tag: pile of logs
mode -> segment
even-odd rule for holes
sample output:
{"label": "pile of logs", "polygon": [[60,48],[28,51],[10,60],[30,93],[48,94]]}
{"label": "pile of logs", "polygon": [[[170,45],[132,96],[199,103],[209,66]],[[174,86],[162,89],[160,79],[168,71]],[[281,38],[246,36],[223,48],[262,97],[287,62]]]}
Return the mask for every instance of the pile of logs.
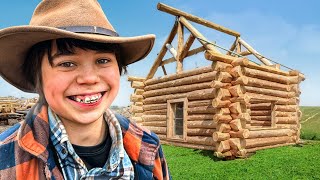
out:
{"label": "pile of logs", "polygon": [[18,122],[23,119],[27,113],[28,109],[29,109],[36,103],[37,99],[38,98],[24,99],[20,99],[13,97],[0,97],[0,126],[1,124],[8,125],[12,125]]}

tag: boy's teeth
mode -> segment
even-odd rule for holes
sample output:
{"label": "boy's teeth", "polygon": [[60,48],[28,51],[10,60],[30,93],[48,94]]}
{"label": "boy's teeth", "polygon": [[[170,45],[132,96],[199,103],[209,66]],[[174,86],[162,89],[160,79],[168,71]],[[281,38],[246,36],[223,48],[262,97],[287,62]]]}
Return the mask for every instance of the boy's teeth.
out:
{"label": "boy's teeth", "polygon": [[78,102],[81,102],[81,99],[77,97],[75,100]]}
{"label": "boy's teeth", "polygon": [[96,100],[96,96],[92,96],[90,99],[90,101],[92,101]]}
{"label": "boy's teeth", "polygon": [[78,97],[73,98],[76,102],[83,103],[87,104],[96,102],[103,96],[100,94],[96,95],[94,95],[90,97],[86,97],[83,99],[82,99]]}
{"label": "boy's teeth", "polygon": [[89,97],[85,97],[84,101],[85,103],[89,103],[90,102],[90,98]]}

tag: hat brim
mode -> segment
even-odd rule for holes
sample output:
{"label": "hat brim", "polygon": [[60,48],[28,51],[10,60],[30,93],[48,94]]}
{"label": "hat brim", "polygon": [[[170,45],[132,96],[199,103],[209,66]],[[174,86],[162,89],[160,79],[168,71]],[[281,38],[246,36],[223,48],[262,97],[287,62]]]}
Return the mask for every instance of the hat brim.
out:
{"label": "hat brim", "polygon": [[37,43],[51,39],[66,38],[71,38],[95,42],[110,43],[116,43],[120,45],[120,49],[121,57],[126,65],[128,65],[142,59],[149,54],[154,44],[155,35],[151,34],[141,36],[129,37],[115,37],[96,34],[76,33],[51,27],[41,26],[16,26],[0,30],[0,73],[3,78],[11,84],[21,90],[27,92],[35,92],[35,88],[32,84],[28,82],[22,71],[22,66],[28,51],[31,47]]}

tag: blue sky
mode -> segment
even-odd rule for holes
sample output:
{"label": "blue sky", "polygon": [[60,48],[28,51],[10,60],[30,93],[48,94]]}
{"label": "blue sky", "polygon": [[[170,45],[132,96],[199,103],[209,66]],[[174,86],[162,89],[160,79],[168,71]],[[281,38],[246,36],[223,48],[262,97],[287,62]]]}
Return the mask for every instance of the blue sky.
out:
{"label": "blue sky", "polygon": [[[204,0],[193,1],[181,0],[164,0],[159,2],[161,2],[184,11],[237,31],[241,33],[241,37],[263,55],[289,67],[293,69],[297,69],[305,74],[306,79],[300,86],[302,91],[300,105],[316,106],[320,106],[320,93],[318,93],[320,86],[320,46],[318,45],[320,41],[320,12],[319,14],[320,1],[314,0],[305,1],[297,0],[287,0],[279,1],[275,0],[263,1],[241,0],[243,1],[226,1]],[[143,60],[128,67],[128,75],[144,77],[148,74],[149,70],[153,63],[175,20],[175,17],[166,13],[157,10],[156,6],[159,1],[149,0],[142,0],[136,1],[128,0],[118,1],[114,0],[104,1],[100,0],[101,5],[110,21],[121,36],[133,36],[147,34],[154,34],[157,36],[155,45],[149,56]],[[38,0],[27,1],[21,0],[2,0],[0,8],[0,28],[18,25],[24,25],[28,24],[34,9],[40,1]],[[210,41],[214,41],[218,44],[228,49],[235,38],[210,29],[195,25],[201,33],[205,35]],[[129,97],[133,90],[127,80],[127,74],[121,78],[121,85],[119,93],[113,105],[126,106],[130,104]],[[0,78],[0,96],[4,96],[11,95],[21,97],[32,97],[36,95],[24,93],[15,88]],[[184,65],[185,69],[189,69],[210,64],[202,55],[197,55],[191,60],[186,59]],[[166,67],[168,72],[174,73],[175,64],[173,63]],[[160,70],[155,76],[163,75]],[[165,57],[170,57],[169,52]],[[196,42],[194,47],[198,47]]]}

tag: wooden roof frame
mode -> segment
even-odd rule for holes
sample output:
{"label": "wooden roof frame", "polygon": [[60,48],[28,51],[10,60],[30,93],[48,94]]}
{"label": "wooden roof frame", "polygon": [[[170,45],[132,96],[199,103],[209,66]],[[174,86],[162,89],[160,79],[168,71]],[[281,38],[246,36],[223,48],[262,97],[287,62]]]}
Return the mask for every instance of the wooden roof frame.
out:
{"label": "wooden roof frame", "polygon": [[[272,66],[277,69],[281,68],[279,64],[274,65],[266,58],[259,53],[247,43],[242,39],[240,37],[240,33],[209,21],[204,19],[190,14],[169,6],[162,3],[158,3],[157,8],[161,11],[171,14],[177,17],[173,27],[162,47],[149,72],[146,79],[152,79],[160,65],[165,75],[167,75],[164,65],[169,63],[176,62],[177,64],[176,73],[183,71],[183,62],[184,58],[191,56],[200,52],[207,51],[205,56],[207,60],[220,61],[230,63],[237,57],[253,55],[265,65],[268,66]],[[235,40],[226,54],[223,54],[198,31],[189,21],[200,24],[205,26],[230,35],[234,36]],[[164,57],[168,49],[167,46],[171,46],[173,49],[170,51],[174,51],[173,57],[163,60]],[[177,51],[170,45],[177,34],[178,38],[178,42]],[[203,46],[190,50],[190,48],[194,42],[196,38]],[[184,27],[192,33],[184,43]]]}

